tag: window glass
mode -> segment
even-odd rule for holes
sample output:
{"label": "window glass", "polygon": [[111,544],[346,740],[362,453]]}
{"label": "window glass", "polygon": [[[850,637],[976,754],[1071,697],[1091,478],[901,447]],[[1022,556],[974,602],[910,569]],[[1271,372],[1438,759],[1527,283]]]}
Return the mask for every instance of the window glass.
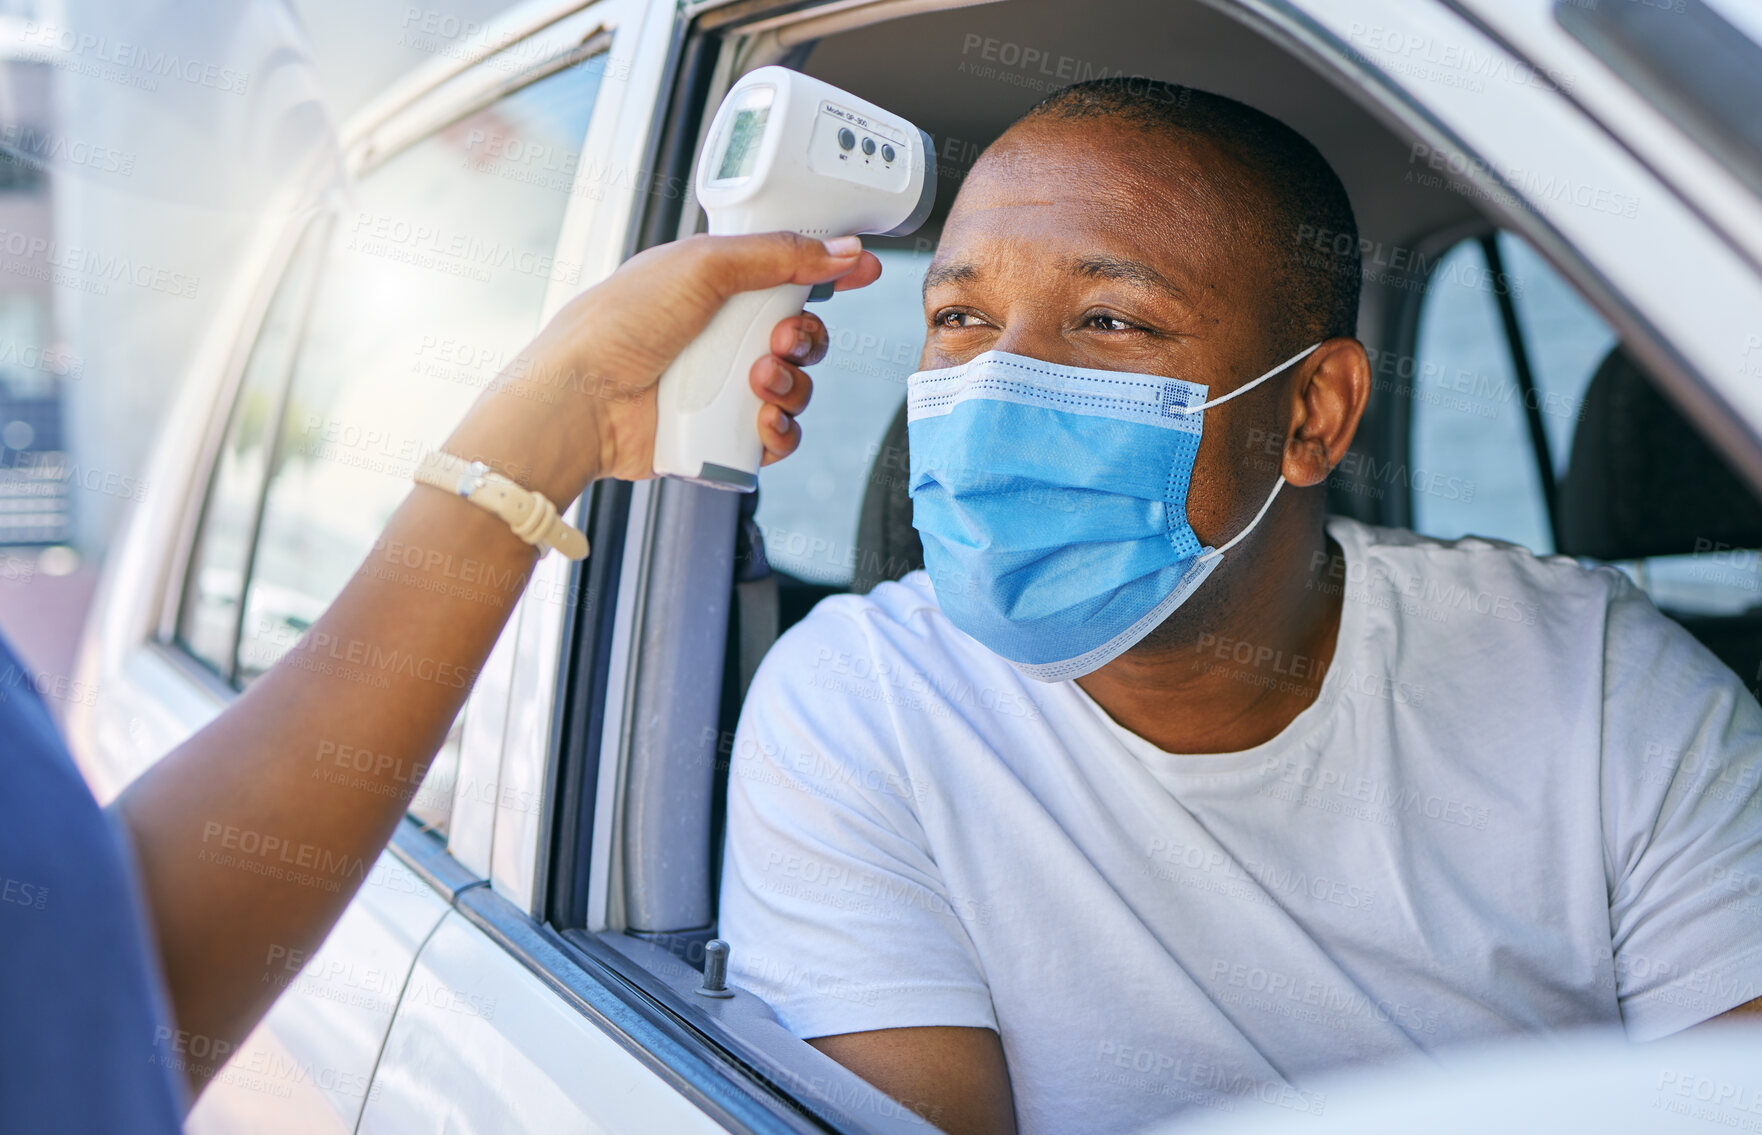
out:
{"label": "window glass", "polygon": [[[1496,236],[1537,390],[1533,400],[1540,415],[1557,479],[1565,477],[1589,382],[1618,341],[1614,331],[1527,243],[1503,231]],[[1527,408],[1520,403],[1517,408],[1522,414]]]}
{"label": "window glass", "polygon": [[[1458,243],[1436,264],[1421,310],[1413,371],[1411,437],[1413,525],[1417,531],[1446,538],[1475,534],[1509,540],[1546,554],[1555,550],[1528,422],[1528,408],[1520,392],[1498,306],[1498,288],[1509,288],[1536,387],[1533,397],[1557,481],[1566,478],[1591,379],[1618,342],[1614,332],[1530,246],[1507,232],[1496,235],[1504,276],[1495,279],[1477,238]],[[1620,564],[1666,611],[1698,614],[1731,614],[1762,601],[1762,563],[1754,550],[1716,548],[1703,554],[1660,557]]]}
{"label": "window glass", "polygon": [[[536,331],[551,282],[579,284],[581,266],[553,256],[605,60],[603,55],[548,77],[410,147],[364,178],[349,209],[339,218],[290,384],[245,598],[237,667],[245,681],[273,664],[340,592],[409,488],[416,462],[444,439],[482,390]],[[457,722],[412,807],[419,819],[444,828],[457,760]]]}
{"label": "window glass", "polygon": [[189,652],[223,677],[230,677],[246,567],[269,460],[269,450],[281,394],[330,225],[328,217],[307,227],[269,304],[245,367],[212,479],[187,575],[176,640]]}
{"label": "window glass", "polygon": [[1718,616],[1738,614],[1762,604],[1762,553],[1755,549],[1741,549],[1719,546],[1697,553],[1667,557],[1656,557],[1623,567],[1642,585],[1661,608],[1684,614]]}
{"label": "window glass", "polygon": [[1525,410],[1513,369],[1494,290],[1510,283],[1493,279],[1480,244],[1470,239],[1456,245],[1438,261],[1428,282],[1419,321],[1413,370],[1410,466],[1406,480],[1411,492],[1413,528],[1446,539],[1472,534],[1509,540],[1543,552],[1552,550],[1547,511],[1531,448]]}
{"label": "window glass", "polygon": [[809,308],[825,322],[830,337],[827,358],[813,369],[814,397],[800,419],[804,438],[795,456],[761,470],[758,518],[770,566],[805,580],[839,587],[851,584],[860,554],[855,539],[863,495],[884,434],[905,397],[906,378],[916,369],[924,339],[922,284],[932,251],[927,246],[918,250],[880,249],[883,276],[867,288],[843,292]]}

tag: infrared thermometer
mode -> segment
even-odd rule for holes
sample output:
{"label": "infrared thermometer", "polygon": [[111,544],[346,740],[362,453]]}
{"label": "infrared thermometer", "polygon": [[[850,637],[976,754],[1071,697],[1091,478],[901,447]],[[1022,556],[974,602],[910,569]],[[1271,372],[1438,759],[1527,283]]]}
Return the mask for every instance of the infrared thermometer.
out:
{"label": "infrared thermometer", "polygon": [[[819,239],[858,234],[905,235],[915,231],[930,214],[937,186],[930,137],[909,122],[823,82],[781,67],[766,65],[736,81],[713,118],[698,164],[694,187],[713,234],[740,234],[790,230]],[[762,404],[747,381],[754,362],[770,352],[769,337],[778,322],[799,312],[815,289],[805,284],[736,294],[663,374],[658,387],[654,470],[658,474],[739,492],[755,489],[762,455],[756,419]]]}

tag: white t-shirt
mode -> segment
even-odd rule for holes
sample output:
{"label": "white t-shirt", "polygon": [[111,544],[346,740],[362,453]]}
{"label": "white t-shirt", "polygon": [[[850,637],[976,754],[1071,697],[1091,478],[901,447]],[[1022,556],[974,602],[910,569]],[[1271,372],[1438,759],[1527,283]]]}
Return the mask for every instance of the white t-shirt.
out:
{"label": "white t-shirt", "polygon": [[[734,744],[721,915],[735,982],[766,999],[802,1038],[905,1026],[989,1026],[1002,1036],[1022,1135],[1128,1131],[1188,1107],[1323,1109],[1308,1083],[1323,1070],[1507,1034],[1621,1023],[1634,1040],[1662,1037],[1762,995],[1762,710],[1738,679],[1618,572],[1474,538],[1448,543],[1335,518],[1327,526],[1346,554],[1339,642],[1317,698],[1269,743],[1227,755],[1171,755],[1116,725],[1076,684],[1028,681],[945,619],[924,574],[823,603],[778,642],[755,678]],[[1236,658],[1254,681],[1289,681],[1314,659],[1253,656],[1253,648],[1214,640],[1195,654],[1195,666]]]}

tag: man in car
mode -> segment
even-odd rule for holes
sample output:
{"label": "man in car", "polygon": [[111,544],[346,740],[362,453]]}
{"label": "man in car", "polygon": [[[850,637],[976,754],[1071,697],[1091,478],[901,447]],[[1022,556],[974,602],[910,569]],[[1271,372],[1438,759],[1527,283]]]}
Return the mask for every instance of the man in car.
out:
{"label": "man in car", "polygon": [[1324,481],[1346,454],[1372,388],[1365,350],[1354,338],[1360,278],[1354,217],[1341,184],[1316,149],[1280,123],[1231,99],[1139,80],[1100,80],[1055,93],[998,139],[964,181],[924,284],[927,343],[908,390],[911,492],[928,571],[823,604],[778,642],[755,679],[734,745],[721,919],[737,982],[768,1000],[788,1028],[952,1132],[1117,1133],[1183,1110],[1256,1106],[1320,1113],[1319,1072],[1513,1034],[1615,1025],[1646,1041],[1762,1001],[1762,845],[1762,711],[1733,675],[1619,573],[1478,538],[1446,543],[1324,515]]}

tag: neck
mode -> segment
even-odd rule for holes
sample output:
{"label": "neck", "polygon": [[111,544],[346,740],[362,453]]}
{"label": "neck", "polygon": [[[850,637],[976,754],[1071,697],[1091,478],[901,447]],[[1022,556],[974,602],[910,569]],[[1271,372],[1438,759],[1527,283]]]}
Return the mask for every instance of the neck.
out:
{"label": "neck", "polygon": [[1320,514],[1285,518],[1293,522],[1257,535],[1229,553],[1194,597],[1205,602],[1183,606],[1142,643],[1077,683],[1119,724],[1167,752],[1196,754],[1237,752],[1270,741],[1315,700],[1335,650],[1343,599],[1336,562],[1342,551],[1326,534]]}

